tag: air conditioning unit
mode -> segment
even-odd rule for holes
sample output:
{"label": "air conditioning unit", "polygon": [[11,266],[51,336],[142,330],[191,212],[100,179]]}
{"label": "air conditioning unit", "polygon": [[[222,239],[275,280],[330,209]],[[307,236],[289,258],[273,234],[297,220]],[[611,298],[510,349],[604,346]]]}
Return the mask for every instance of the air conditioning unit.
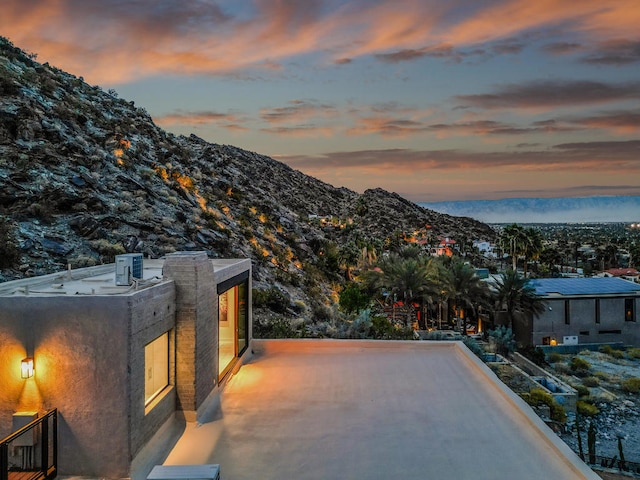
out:
{"label": "air conditioning unit", "polygon": [[116,263],[116,285],[121,286],[128,286],[132,284],[134,279],[143,279],[143,255],[140,253],[133,253],[131,254],[127,254],[117,255],[115,259]]}

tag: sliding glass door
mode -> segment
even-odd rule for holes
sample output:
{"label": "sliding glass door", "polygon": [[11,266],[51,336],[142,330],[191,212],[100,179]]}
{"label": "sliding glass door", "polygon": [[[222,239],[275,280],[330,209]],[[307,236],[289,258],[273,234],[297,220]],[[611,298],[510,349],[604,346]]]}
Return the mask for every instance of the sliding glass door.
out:
{"label": "sliding glass door", "polygon": [[219,286],[219,290],[226,287],[228,288],[218,294],[218,317],[219,321],[218,338],[218,360],[219,370],[218,374],[219,380],[223,378],[233,365],[236,359],[243,354],[247,347],[249,338],[248,325],[248,280],[246,276],[232,279],[240,283],[226,282]]}

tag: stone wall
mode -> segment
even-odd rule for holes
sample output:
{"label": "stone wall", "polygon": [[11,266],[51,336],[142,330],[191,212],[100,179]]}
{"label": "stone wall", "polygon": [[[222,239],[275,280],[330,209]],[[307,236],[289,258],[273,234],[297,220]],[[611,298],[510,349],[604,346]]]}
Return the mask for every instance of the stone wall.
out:
{"label": "stone wall", "polygon": [[163,275],[172,279],[176,287],[176,383],[178,399],[178,409],[182,411],[187,420],[194,422],[196,411],[215,387],[217,374],[217,297],[213,266],[205,252],[179,252],[166,257],[163,269]]}

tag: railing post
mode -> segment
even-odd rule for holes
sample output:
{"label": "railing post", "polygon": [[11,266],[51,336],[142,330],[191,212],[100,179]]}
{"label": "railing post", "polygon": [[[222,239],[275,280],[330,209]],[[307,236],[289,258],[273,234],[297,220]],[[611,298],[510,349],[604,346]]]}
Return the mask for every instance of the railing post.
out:
{"label": "railing post", "polygon": [[0,480],[8,480],[8,447],[7,443],[3,442],[0,445]]}
{"label": "railing post", "polygon": [[57,462],[58,446],[58,415],[57,408],[53,410],[52,418],[53,420],[52,426],[53,434],[53,446],[52,465],[57,474],[57,466],[58,460]]}
{"label": "railing post", "polygon": [[47,415],[42,422],[41,429],[41,437],[42,441],[41,446],[41,470],[42,474],[46,476],[48,468],[48,464],[49,436],[48,432],[49,428],[49,419]]}

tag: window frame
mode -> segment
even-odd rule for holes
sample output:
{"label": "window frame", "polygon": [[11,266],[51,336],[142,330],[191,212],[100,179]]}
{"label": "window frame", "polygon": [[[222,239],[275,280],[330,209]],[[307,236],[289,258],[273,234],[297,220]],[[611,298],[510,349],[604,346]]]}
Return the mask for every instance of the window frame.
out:
{"label": "window frame", "polygon": [[[170,334],[171,330],[167,330],[153,339],[144,346],[144,406],[149,407],[170,385],[170,359],[171,339]],[[153,393],[147,395],[147,379],[149,366],[147,363],[147,348],[152,347],[150,346],[154,345],[151,353],[154,357],[154,361],[157,353],[161,354],[164,359],[164,362],[160,364],[161,369],[166,366],[166,370],[164,374],[164,378],[159,380],[163,385],[154,389]],[[164,345],[159,345],[159,349],[157,352],[155,344],[164,339]],[[156,366],[155,360],[153,366],[154,370]],[[155,376],[155,370],[151,373]],[[165,350],[165,351],[160,353],[161,350]]]}

